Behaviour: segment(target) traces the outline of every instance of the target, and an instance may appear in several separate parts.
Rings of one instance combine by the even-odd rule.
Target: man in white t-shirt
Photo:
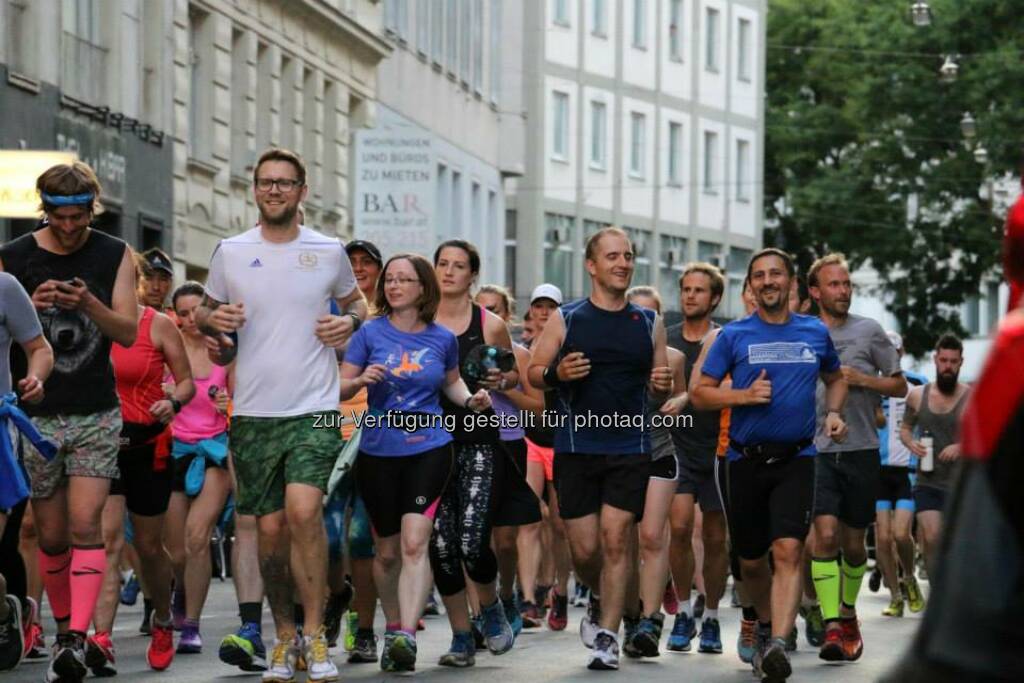
[[[292,681],[300,648],[307,662],[309,681],[335,681],[339,674],[329,655],[321,618],[326,595],[327,544],[322,515],[322,498],[341,443],[337,410],[340,388],[334,349],[344,344],[366,315],[366,306],[342,243],[299,224],[298,208],[308,192],[303,161],[291,151],[271,148],[260,157],[254,172],[255,199],[260,212],[260,225],[244,233],[221,241],[213,254],[207,282],[207,295],[196,321],[210,338],[211,357],[223,364],[237,357],[230,438],[237,483],[237,512],[258,517],[260,566],[278,637],[263,681]],[[294,585],[304,606],[303,640],[297,640],[292,604]],[[329,313],[329,299],[335,299],[342,313],[339,317]]]

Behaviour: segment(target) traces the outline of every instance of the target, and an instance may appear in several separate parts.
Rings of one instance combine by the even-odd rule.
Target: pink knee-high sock
[[[101,544],[94,546],[74,546],[71,553],[70,580],[71,617],[70,630],[86,633],[92,620],[96,603],[102,587],[106,565],[105,547]]]
[[[58,623],[66,620],[70,617],[71,607],[70,577],[71,551],[68,547],[59,553],[52,555],[46,553],[40,549],[38,555],[43,584],[55,619]]]

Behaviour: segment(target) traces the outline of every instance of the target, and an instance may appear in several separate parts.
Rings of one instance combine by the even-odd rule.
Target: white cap
[[[886,335],[887,335],[890,341],[897,350],[903,350],[903,341],[901,336],[897,332],[889,330],[891,331],[886,331]]]
[[[531,295],[530,302],[531,305],[539,299],[550,299],[560,306],[562,303],[562,292],[557,286],[547,283],[536,286]]]

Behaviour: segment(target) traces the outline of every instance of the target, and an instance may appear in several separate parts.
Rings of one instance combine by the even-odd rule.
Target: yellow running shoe
[[[904,593],[906,597],[909,609],[913,613],[919,613],[924,609],[926,603],[919,585],[915,577],[911,575],[906,578],[904,585]]]
[[[890,603],[882,612],[882,616],[899,618],[904,616],[904,601],[901,595],[900,597],[893,597]]]

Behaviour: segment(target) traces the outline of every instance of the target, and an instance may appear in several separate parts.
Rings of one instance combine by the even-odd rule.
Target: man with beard
[[[740,558],[744,586],[753,602],[759,622],[753,662],[754,673],[764,681],[781,683],[793,672],[785,650],[787,637],[793,628],[801,589],[802,548],[809,528],[814,492],[815,455],[815,390],[819,376],[827,386],[825,432],[829,440],[842,441],[847,428],[840,415],[848,391],[839,360],[826,326],[814,318],[790,313],[788,299],[795,268],[790,255],[770,247],[753,254],[746,275],[757,303],[755,314],[725,326],[707,354],[698,381],[691,383],[690,400],[698,411],[731,408],[728,450],[725,463],[716,463],[716,476],[725,507],[734,550]],[[732,375],[731,388],[721,387],[725,375]],[[764,559],[771,550],[774,576]]]
[[[690,596],[695,567],[692,539],[696,504],[700,505],[703,516],[704,572],[706,606],[701,632],[699,652],[722,653],[722,647],[717,605],[724,592],[728,561],[726,549],[726,523],[714,478],[714,467],[720,427],[721,410],[701,411],[687,405],[680,413],[683,418],[671,432],[676,451],[679,477],[670,512],[672,534],[669,555],[671,569],[679,601],[679,607],[667,646],[671,651],[689,651],[696,632],[695,616]],[[689,386],[694,366],[703,347],[714,342],[719,326],[712,321],[712,314],[724,294],[724,279],[720,270],[710,263],[690,263],[684,268],[680,281],[680,301],[684,321],[666,330],[669,345],[685,354],[684,379]],[[653,611],[656,606],[644,605],[645,611]]]
[[[285,149],[271,149],[263,153],[254,168],[254,193],[260,216],[259,225],[242,234],[221,241],[212,256],[205,299],[197,314],[197,324],[210,338],[211,359],[223,365],[237,355],[233,414],[230,435],[237,486],[237,513],[257,516],[260,566],[278,637],[263,681],[292,681],[300,648],[307,663],[309,681],[337,681],[338,672],[329,655],[322,619],[326,595],[327,542],[323,518],[322,498],[342,442],[339,429],[314,427],[318,424],[337,425],[340,384],[335,352],[361,323],[367,309],[342,243],[300,224],[296,213],[307,192],[305,167],[299,155]],[[298,641],[292,603],[294,588],[302,600],[304,639]],[[329,314],[329,299],[335,299],[342,315]]]
[[[845,420],[849,430],[848,437],[839,444],[830,438],[825,425],[826,404],[823,391],[818,394],[819,421],[815,444],[819,452],[816,465],[814,522],[815,540],[811,565],[811,574],[826,626],[825,638],[818,655],[825,661],[854,661],[862,655],[863,645],[855,609],[856,601],[866,568],[867,558],[865,543],[867,529],[874,520],[875,502],[881,476],[878,438],[875,417],[879,396],[899,397],[906,396],[907,384],[901,369],[898,354],[881,326],[874,320],[850,313],[852,288],[848,266],[842,253],[831,253],[815,261],[808,272],[809,291],[819,307],[821,320],[827,327],[842,364],[841,372],[850,388],[845,408]]]
[[[953,483],[961,452],[958,436],[960,417],[969,392],[968,385],[957,382],[963,361],[963,347],[961,341],[952,334],[945,334],[938,341],[933,358],[935,366],[936,381],[913,389],[907,397],[906,408],[900,430],[900,439],[918,459],[917,479],[914,489],[916,517],[924,548],[925,561],[930,576],[934,570],[943,522],[943,515],[947,494]]]
[[[585,250],[586,267],[592,282],[591,297],[561,307],[547,321],[533,352],[528,372],[530,382],[540,389],[558,388],[559,425],[555,434],[554,478],[562,517],[565,521],[576,575],[593,589],[590,606],[580,630],[584,645],[594,648],[587,668],[599,670],[618,669],[617,635],[625,607],[627,586],[631,579],[629,544],[636,538],[636,522],[643,513],[651,459],[651,443],[644,419],[649,385],[657,398],[665,398],[673,383],[667,361],[665,329],[659,315],[626,301],[634,266],[632,245],[623,229],[606,227],[589,238]]]

